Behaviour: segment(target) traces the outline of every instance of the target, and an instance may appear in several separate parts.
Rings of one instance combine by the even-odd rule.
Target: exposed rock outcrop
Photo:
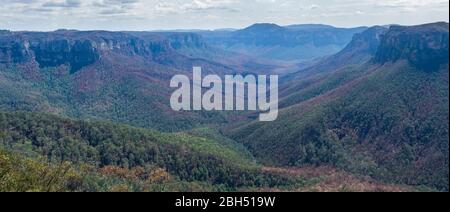
[[[449,23],[435,23],[433,24],[429,24],[411,27],[399,26],[392,26],[388,32],[383,37],[375,57],[375,62],[383,63],[394,62],[400,60],[406,60],[413,66],[420,69],[430,71],[436,70],[443,64],[448,64],[449,60]]]

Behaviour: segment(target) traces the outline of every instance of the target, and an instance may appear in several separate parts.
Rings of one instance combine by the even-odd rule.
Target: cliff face
[[[151,60],[159,55],[169,53],[174,50],[170,39],[154,36],[140,37],[118,32],[107,32],[95,31],[89,32],[67,31],[57,31],[48,33],[18,32],[4,33],[0,34],[0,64],[12,64],[32,61],[36,61],[40,67],[54,67],[62,65],[66,65],[70,67],[72,73],[77,71],[84,67],[94,63],[102,57],[112,53],[128,56],[140,56]],[[192,42],[196,45],[200,45],[200,41],[193,39],[182,39],[174,44],[178,46],[183,45],[189,45],[186,43]]]
[[[198,49],[202,49],[207,48],[207,45],[203,40],[201,36],[196,34],[190,33],[174,33],[172,34],[168,34],[168,38],[170,42],[171,47],[175,49],[190,48]]]
[[[392,26],[382,39],[382,40],[375,57],[375,62],[383,63],[394,62],[400,60],[406,60],[415,67],[423,70],[432,71],[438,69],[443,64],[448,64],[449,60],[449,27],[448,23],[437,23],[431,24],[410,27],[398,26]]]
[[[354,54],[356,53],[359,54],[367,54],[371,56],[375,55],[376,52],[380,44],[382,36],[385,34],[388,29],[384,27],[379,26],[375,26],[370,28],[365,31],[364,32],[355,34],[352,40],[340,54],[351,52]],[[356,56],[358,55],[353,55]]]
[[[31,48],[34,53],[35,59],[41,67],[53,67],[65,64],[70,65],[72,73],[80,69],[85,66],[93,63],[100,58],[99,49],[95,47],[95,43],[91,41],[87,40],[83,40],[72,41],[65,39],[63,40],[52,40],[35,42]]]
[[[368,29],[363,32],[355,34],[350,43],[341,51],[335,55],[328,58],[325,63],[326,64],[326,68],[330,68],[334,69],[340,67],[344,65],[355,64],[359,64],[369,60],[375,55],[380,44],[382,36],[386,33],[387,29],[388,28],[377,26]]]
[[[3,39],[0,39],[0,64],[18,63],[25,62],[30,59],[31,55],[31,53],[29,47],[29,42],[25,41],[20,37],[10,36],[12,35],[8,32],[2,32],[4,33],[0,33],[0,37]]]

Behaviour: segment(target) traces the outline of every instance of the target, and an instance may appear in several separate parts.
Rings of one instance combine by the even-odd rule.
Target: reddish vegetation
[[[283,174],[291,176],[302,177],[308,180],[312,180],[317,179],[317,183],[313,183],[304,187],[297,189],[293,191],[307,192],[309,191],[318,192],[339,192],[343,191],[362,192],[407,192],[412,190],[409,188],[396,185],[385,184],[377,182],[368,178],[362,179],[348,173],[329,166],[324,166],[320,167],[289,168],[265,167],[263,169],[264,172],[279,174]]]

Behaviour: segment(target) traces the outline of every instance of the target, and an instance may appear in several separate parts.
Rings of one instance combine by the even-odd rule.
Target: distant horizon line
[[[246,27],[238,27],[234,28],[232,27],[201,29],[203,28],[181,28],[167,29],[131,30],[119,30],[97,29],[87,29],[65,28],[60,28],[52,30],[12,30],[0,27],[0,31],[19,32],[46,32],[69,31],[95,31],[118,32],[191,32],[212,31],[210,32],[219,31],[234,31],[246,29],[256,25],[274,25],[282,27],[303,26],[318,26],[331,27],[339,29],[348,29],[364,27],[370,28],[376,26],[391,26],[395,25],[400,26],[417,26],[436,23],[445,23],[449,24],[449,22],[444,20],[445,21],[440,21],[428,22],[416,24],[398,24],[394,23],[388,24],[364,25],[358,25],[349,27],[337,26],[331,24],[319,23],[303,23],[282,25],[280,24],[268,22],[257,22]]]

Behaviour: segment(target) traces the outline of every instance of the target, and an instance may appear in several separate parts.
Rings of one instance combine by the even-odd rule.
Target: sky
[[[339,27],[367,26],[392,24],[413,25],[441,21],[449,22],[449,0],[167,0],[163,1],[157,0],[0,0],[0,29],[40,31],[48,31],[60,29],[97,30],[111,30],[115,31],[126,30],[141,31],[175,29],[206,29],[243,28],[256,23],[275,23],[280,25],[301,24],[327,24]]]

